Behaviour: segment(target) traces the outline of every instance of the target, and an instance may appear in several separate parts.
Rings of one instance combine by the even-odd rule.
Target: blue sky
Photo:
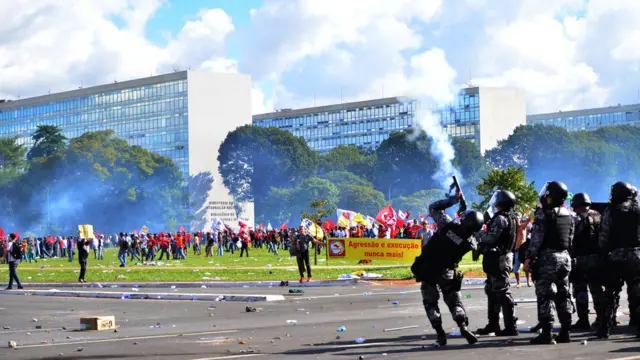
[[[146,30],[146,35],[148,39],[159,45],[164,45],[166,42],[165,34],[170,33],[173,37],[178,33],[187,21],[196,19],[198,13],[200,9],[213,8],[221,8],[232,17],[235,26],[237,31],[245,28],[250,27],[250,9],[260,7],[264,0],[170,0],[157,11],[152,19],[148,22]],[[238,58],[236,38],[232,36],[229,40],[228,49],[230,58]]]

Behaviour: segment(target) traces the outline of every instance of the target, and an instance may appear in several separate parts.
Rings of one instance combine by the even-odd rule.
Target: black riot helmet
[[[638,194],[638,190],[636,186],[632,185],[631,188],[632,186],[632,198],[635,200],[637,200]]]
[[[473,234],[481,230],[484,223],[484,218],[483,214],[477,211],[473,210],[468,210],[461,214],[460,223],[464,229]]]
[[[545,206],[550,205],[554,207],[562,206],[564,202],[568,196],[568,190],[567,186],[563,183],[558,181],[548,181],[543,187],[539,193],[539,199],[542,205]],[[546,199],[551,199],[551,203],[549,205]]]
[[[515,205],[516,201],[516,197],[512,192],[505,190],[497,190],[493,195],[491,199],[489,204],[490,208],[493,213],[497,212],[498,208],[503,211],[510,211]]]
[[[624,202],[628,200],[632,200],[637,194],[637,189],[629,183],[620,181],[611,186],[610,199],[611,203],[615,204],[619,204]]]
[[[575,209],[577,207],[585,206],[589,206],[593,203],[592,202],[589,195],[586,193],[578,193],[573,196],[573,197],[570,202],[571,207]]]

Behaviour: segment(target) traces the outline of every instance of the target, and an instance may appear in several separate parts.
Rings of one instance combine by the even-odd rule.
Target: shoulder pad
[[[556,211],[557,215],[562,216],[571,216],[571,213],[567,208],[563,207],[558,207]]]

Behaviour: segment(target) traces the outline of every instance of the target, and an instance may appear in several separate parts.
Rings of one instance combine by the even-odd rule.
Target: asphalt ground
[[[587,334],[574,334],[572,343],[547,346],[532,346],[527,343],[533,334],[525,333],[513,338],[482,337],[476,345],[470,346],[454,333],[446,347],[433,348],[434,333],[428,324],[417,285],[409,286],[381,286],[366,286],[305,289],[305,294],[282,301],[256,303],[144,300],[118,300],[0,295],[0,359],[137,359],[141,358],[198,360],[246,359],[372,359],[444,359],[451,360],[475,358],[560,359],[640,359],[640,342],[629,334],[627,326],[620,326],[609,341],[592,340]],[[486,324],[486,300],[482,289],[476,286],[462,290],[463,301],[469,313],[472,330]],[[520,300],[517,309],[521,329],[525,330],[536,323],[533,288],[513,289],[514,297]],[[79,331],[79,317],[113,315],[120,328],[116,331]],[[445,305],[441,304],[445,326],[451,332],[455,332],[455,326]],[[246,289],[265,294],[281,293],[283,288]],[[623,290],[620,313],[627,312],[628,305]],[[17,349],[7,348],[9,340],[17,343]],[[257,312],[246,312],[246,306],[257,308]],[[619,319],[625,325],[629,318],[623,315]],[[346,332],[337,332],[339,326],[345,326]],[[356,338],[363,338],[365,343],[357,344]],[[297,320],[295,325],[287,324],[287,320]],[[385,331],[408,326],[412,328]]]

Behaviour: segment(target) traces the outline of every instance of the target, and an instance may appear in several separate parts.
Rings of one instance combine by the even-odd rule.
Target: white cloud
[[[79,1],[70,6],[68,1],[42,0],[0,0],[0,66],[0,94],[12,97],[41,95],[50,89],[54,92],[73,89],[82,84],[86,86],[131,79],[171,71],[172,66],[200,68],[229,71],[238,67],[226,58],[226,38],[235,30],[231,19],[223,10],[217,9],[202,10],[196,19],[185,24],[180,32],[163,47],[152,44],[144,35],[145,25],[163,2],[158,0],[139,0]],[[120,18],[124,24],[120,27],[114,23],[113,17]]]
[[[530,112],[551,111],[640,101],[636,84],[629,80],[637,76],[640,64],[640,2],[635,0],[268,0],[259,8],[251,10],[251,26],[236,36],[241,58],[232,60],[228,54],[227,42],[237,32],[232,18],[221,9],[204,9],[195,14],[175,14],[186,20],[179,32],[167,37],[166,45],[154,44],[145,38],[146,25],[161,6],[166,6],[170,0],[90,0],[70,2],[63,0],[0,0],[0,97],[31,96],[76,88],[81,84],[87,86],[171,71],[173,67],[199,69],[218,72],[250,72],[254,81],[253,113],[271,111],[276,107],[302,107],[385,96],[414,95],[440,102],[448,101],[454,91],[469,80],[480,85],[523,87],[528,95]]]

